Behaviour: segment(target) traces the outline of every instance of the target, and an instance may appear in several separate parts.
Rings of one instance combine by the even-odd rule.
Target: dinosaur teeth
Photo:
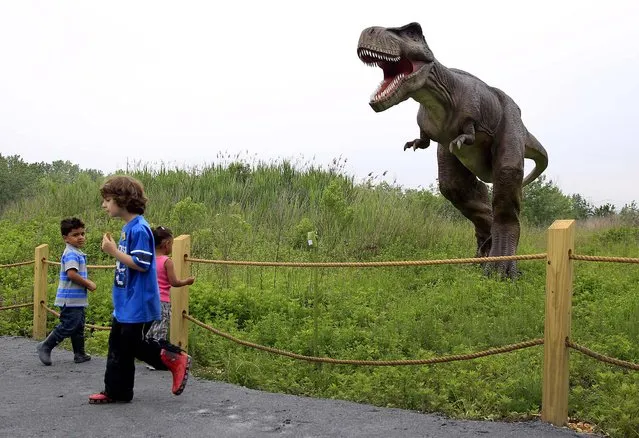
[[[385,98],[393,92],[406,75],[407,74],[401,73],[395,77],[386,87],[385,85],[385,81],[382,81],[375,92],[371,96],[370,100],[374,101]]]
[[[397,62],[401,59],[399,56],[395,56],[387,55],[379,53],[366,49],[360,49],[360,58],[366,57],[370,59],[377,59],[382,61],[393,62]]]

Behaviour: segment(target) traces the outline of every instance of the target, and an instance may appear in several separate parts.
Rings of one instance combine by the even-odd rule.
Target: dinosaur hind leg
[[[489,256],[506,256],[515,255],[519,241],[520,231],[519,215],[521,202],[521,184],[523,180],[523,170],[516,168],[501,168],[496,172],[496,178],[493,187],[493,205],[494,219],[492,229],[492,246]],[[515,278],[518,274],[515,261],[501,261],[488,264],[486,273],[496,272],[503,277]]]
[[[519,217],[521,206],[524,165],[524,153],[526,134],[523,124],[514,111],[509,111],[511,122],[505,124],[504,132],[498,141],[493,158],[493,198],[492,202],[494,220],[492,226],[492,246],[489,256],[510,256],[516,253],[520,235],[520,226]],[[518,274],[515,261],[503,261],[489,264],[487,268],[491,271],[495,270],[503,277],[515,278]]]
[[[477,243],[476,257],[486,256],[490,253],[492,245],[491,233],[492,223],[492,211],[490,205],[487,186],[477,179],[454,155],[450,153],[447,146],[438,144],[438,175],[440,192],[448,200],[468,219],[474,224]]]

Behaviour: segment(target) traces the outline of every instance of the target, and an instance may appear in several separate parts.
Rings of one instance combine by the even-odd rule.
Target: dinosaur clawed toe
[[[474,137],[465,134],[461,134],[463,135],[460,135],[452,141],[449,145],[449,153],[453,153],[455,147],[459,150],[467,141],[469,142],[474,141]]]
[[[483,270],[484,274],[488,277],[495,278],[516,280],[522,276],[522,272],[518,269],[515,260],[509,260],[507,261],[488,262],[483,264]]]
[[[407,149],[411,148],[415,151],[418,149],[426,149],[430,144],[430,140],[418,139],[414,139],[416,140],[410,141],[405,143],[404,147],[404,151]]]

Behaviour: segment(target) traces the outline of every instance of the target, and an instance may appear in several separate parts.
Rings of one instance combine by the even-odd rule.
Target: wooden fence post
[[[34,267],[34,281],[33,310],[33,338],[37,340],[43,340],[46,336],[47,311],[40,304],[42,301],[47,302],[47,264],[43,261],[48,257],[49,251],[49,247],[46,243],[36,247],[34,258],[35,262]]]
[[[177,288],[171,287],[171,312],[172,310],[170,325],[170,342],[188,352],[188,325],[189,321],[183,318],[183,310],[188,314],[189,308],[189,285]],[[190,256],[190,250],[191,242],[190,235],[181,235],[174,239],[172,254],[172,259],[174,263],[175,271],[177,277],[183,279],[190,276],[190,262],[186,261],[185,257]]]
[[[557,220],[548,228],[547,255],[544,351],[542,401],[542,421],[548,422],[556,426],[563,426],[567,424],[568,418],[569,372],[569,350],[565,343],[566,339],[570,337],[571,325],[571,308],[573,281],[573,262],[569,255],[574,251],[574,238],[575,220]]]

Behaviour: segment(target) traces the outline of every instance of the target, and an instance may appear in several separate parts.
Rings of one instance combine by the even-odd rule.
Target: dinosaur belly
[[[488,183],[492,183],[492,153],[490,149],[490,145],[478,139],[473,145],[463,145],[460,149],[454,148],[453,153],[460,161],[463,165],[482,181]]]

